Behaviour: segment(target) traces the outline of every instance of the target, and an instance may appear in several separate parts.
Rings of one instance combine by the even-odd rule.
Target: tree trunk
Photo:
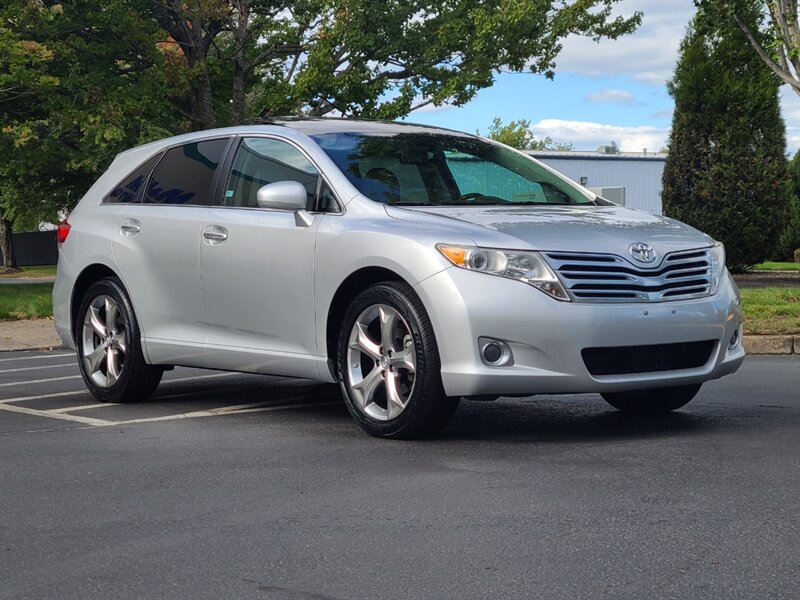
[[[190,82],[191,90],[189,97],[189,116],[194,130],[210,129],[217,125],[213,107],[212,85],[208,70],[207,59],[208,52],[213,39],[223,29],[223,23],[217,19],[205,20],[201,4],[186,6],[179,0],[154,0],[152,7],[160,24],[178,45],[193,76]]]
[[[212,87],[205,59],[203,59],[198,66],[200,72],[198,76],[192,83],[193,90],[191,111],[194,130],[202,130],[214,128],[216,125],[216,118],[214,112],[212,101]]]
[[[5,218],[4,214],[0,210],[0,249],[3,255],[3,266],[5,270],[17,269],[18,267],[14,250],[12,224],[9,220]]]
[[[231,125],[238,125],[242,124],[244,109],[244,99],[245,95],[244,86],[244,81],[245,73],[241,67],[239,62],[234,61],[232,89],[231,116]]]

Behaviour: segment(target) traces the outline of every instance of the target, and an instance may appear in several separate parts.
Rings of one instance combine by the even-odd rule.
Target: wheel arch
[[[100,263],[96,263],[86,267],[78,276],[73,287],[70,302],[70,319],[72,335],[75,340],[77,321],[77,315],[83,296],[92,284],[104,278],[113,277],[121,281],[121,277],[112,269],[107,265]]]
[[[393,270],[383,267],[372,266],[360,268],[349,275],[339,286],[333,296],[328,309],[326,323],[326,346],[327,362],[330,373],[336,379],[335,361],[336,357],[336,348],[341,320],[353,299],[367,287],[383,281],[399,281],[409,284],[403,277]]]

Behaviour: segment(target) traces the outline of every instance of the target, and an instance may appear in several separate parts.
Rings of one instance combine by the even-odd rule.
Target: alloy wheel
[[[416,352],[411,329],[397,310],[385,304],[375,304],[362,311],[355,321],[350,333],[347,354],[348,367],[347,371],[348,383],[358,409],[364,414],[379,421],[388,421],[397,417],[405,410],[414,387],[416,368]]]
[[[124,317],[117,302],[109,295],[100,295],[93,299],[85,313],[82,331],[82,358],[85,371],[96,385],[107,388],[113,386],[119,379],[125,366],[127,354],[127,330]]]

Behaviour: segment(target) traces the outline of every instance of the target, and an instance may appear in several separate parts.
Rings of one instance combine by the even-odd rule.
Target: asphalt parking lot
[[[351,421],[335,387],[297,380],[186,369],[170,371],[153,399],[138,405],[98,405],[84,390],[73,356],[66,351],[0,353],[0,598],[284,598],[289,599],[408,598],[796,598],[800,583],[800,360],[796,357],[750,357],[736,375],[709,383],[685,410],[662,419],[622,417],[595,396],[543,397],[462,404],[451,423],[437,439],[414,442],[380,441],[362,434]]]

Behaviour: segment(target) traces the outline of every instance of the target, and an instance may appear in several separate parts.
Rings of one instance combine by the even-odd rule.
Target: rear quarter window
[[[144,190],[144,186],[151,171],[158,161],[161,154],[159,153],[146,161],[129,174],[126,178],[115,186],[110,193],[103,198],[103,203],[130,203],[140,199]]]
[[[215,172],[228,144],[228,138],[195,142],[171,148],[158,163],[149,181],[143,202],[151,204],[194,205],[210,205],[212,194],[211,187]]]

